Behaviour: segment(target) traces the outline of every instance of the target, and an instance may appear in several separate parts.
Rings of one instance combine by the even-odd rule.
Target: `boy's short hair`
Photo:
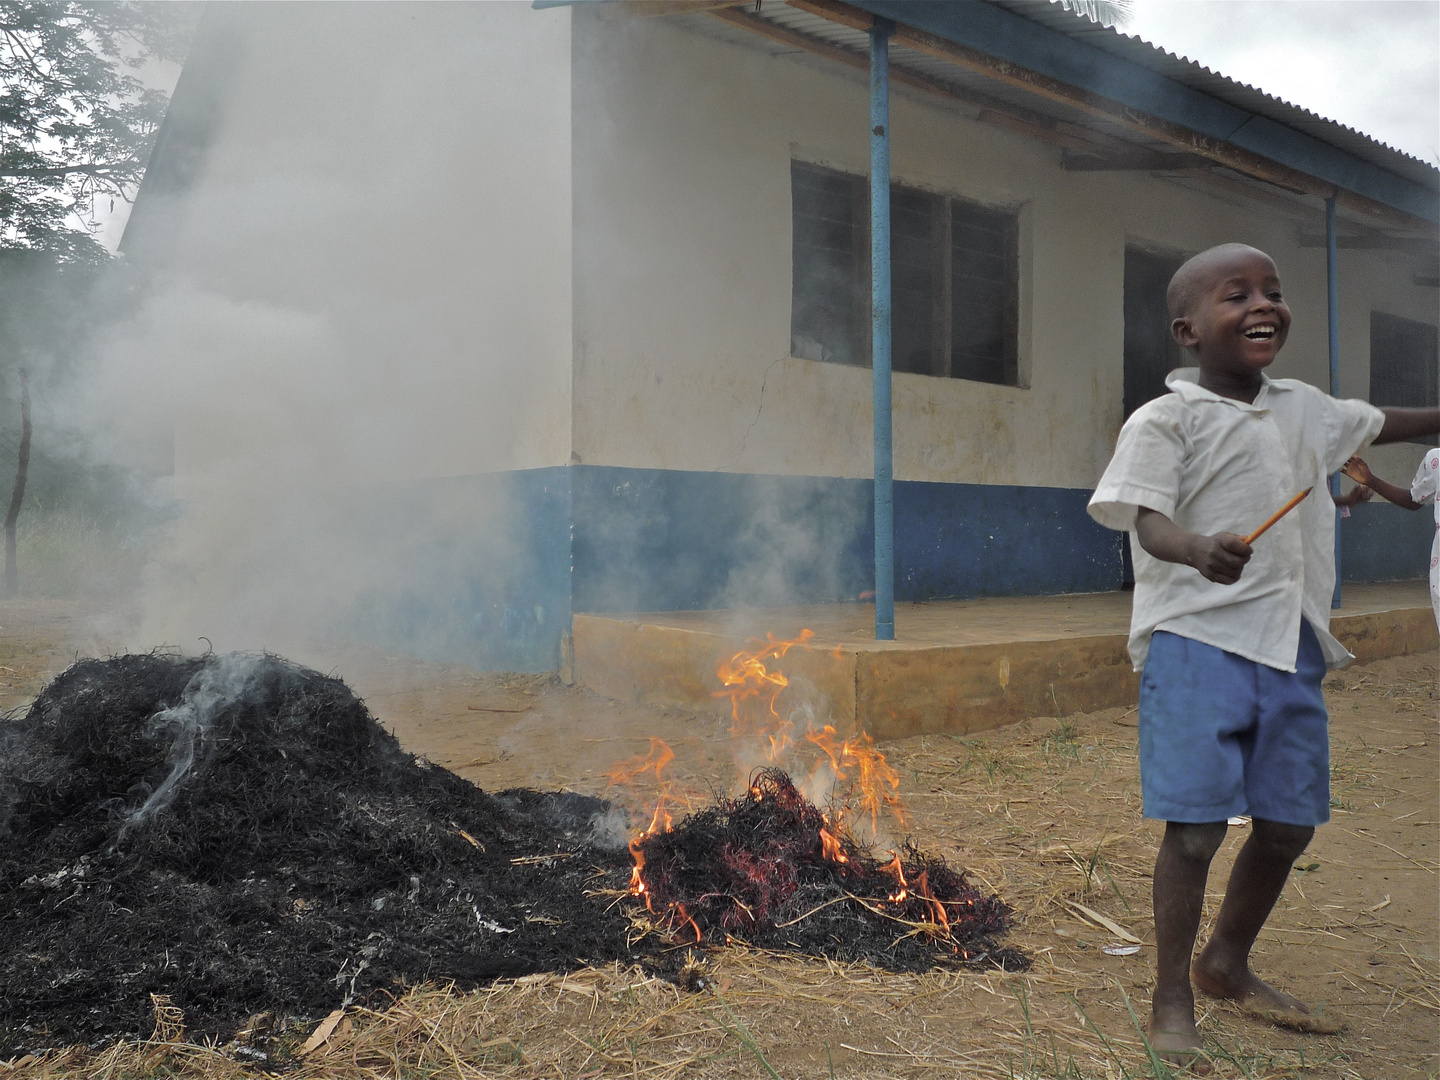
[[[1188,259],[1174,274],[1168,286],[1166,296],[1168,312],[1172,320],[1185,317],[1189,314],[1197,297],[1208,283],[1209,276],[1221,260],[1242,252],[1252,252],[1270,258],[1267,254],[1249,245],[1240,243],[1227,243],[1212,247]]]

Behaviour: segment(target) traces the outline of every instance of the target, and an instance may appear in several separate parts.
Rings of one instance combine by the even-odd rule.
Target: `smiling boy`
[[[1088,509],[1099,524],[1131,532],[1136,576],[1129,652],[1141,679],[1139,728],[1144,815],[1167,821],[1152,880],[1158,977],[1152,1003],[1150,1042],[1167,1060],[1208,1072],[1194,1018],[1193,985],[1281,1026],[1320,1032],[1339,1031],[1339,1023],[1270,986],[1249,970],[1249,954],[1295,862],[1329,814],[1328,720],[1320,685],[1326,670],[1352,658],[1328,630],[1334,577],[1334,514],[1329,498],[1307,498],[1251,547],[1243,538],[1298,492],[1314,486],[1323,492],[1327,476],[1370,442],[1396,441],[1440,429],[1440,409],[1378,409],[1358,400],[1338,400],[1299,380],[1270,380],[1264,373],[1285,343],[1291,321],[1274,262],[1262,252],[1239,243],[1202,251],[1176,271],[1167,295],[1173,336],[1196,357],[1197,368],[1174,371],[1166,382],[1170,392],[1139,408],[1126,423]],[[1192,962],[1210,862],[1226,836],[1228,817],[1251,814],[1250,834],[1236,859],[1210,942]]]

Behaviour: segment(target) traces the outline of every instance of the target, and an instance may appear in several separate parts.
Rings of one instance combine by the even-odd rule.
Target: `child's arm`
[[[1139,507],[1135,523],[1137,536],[1143,548],[1152,556],[1163,561],[1192,566],[1209,580],[1227,585],[1237,582],[1253,551],[1243,538],[1235,534],[1223,533],[1207,536],[1183,530],[1164,514],[1145,507]]]
[[[1332,496],[1332,500],[1337,507],[1351,507],[1370,500],[1373,494],[1373,490],[1365,484],[1357,484],[1349,493],[1339,496]]]
[[[1377,444],[1408,440],[1440,432],[1440,407],[1415,408],[1383,407],[1381,411],[1385,414],[1385,420],[1380,432],[1372,442]],[[1389,498],[1382,490],[1382,496]]]
[[[1357,456],[1348,460],[1342,469],[1345,474],[1358,483],[1370,488],[1387,500],[1408,510],[1418,510],[1421,505],[1412,498],[1409,491],[1388,482],[1374,475],[1364,461]]]

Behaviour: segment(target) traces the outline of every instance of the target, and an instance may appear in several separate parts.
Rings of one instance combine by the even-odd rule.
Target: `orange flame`
[[[943,903],[934,896],[929,887],[928,880],[928,871],[922,870],[918,879],[914,884],[914,892],[919,896],[928,901],[932,909],[934,919],[944,934],[948,935],[950,931],[950,922]]]
[[[908,898],[907,884],[900,858],[899,853],[893,853],[893,860],[882,869],[892,874],[896,879],[898,886],[898,891],[890,895],[888,899],[893,902],[900,902]]]
[[[675,758],[674,753],[664,741],[657,737],[651,737],[649,753],[618,763],[605,774],[612,784],[628,784],[646,772],[654,772],[657,783],[662,783],[661,770]]]
[[[840,740],[834,727],[827,724],[818,730],[811,729],[805,737],[826,754],[837,779],[847,779],[852,768],[858,773],[856,781],[861,811],[870,818],[872,830],[877,828],[879,812],[882,804],[889,807],[903,825],[905,820],[903,804],[894,793],[899,787],[899,776],[875,747],[873,737],[863,731],[853,740]]]
[[[789,684],[788,678],[779,670],[770,670],[765,662],[782,660],[790,649],[811,639],[814,635],[810,629],[802,629],[797,639],[778,640],[768,633],[764,648],[749,652],[741,651],[717,665],[716,672],[723,687],[712,696],[730,699],[732,711],[731,737],[763,739],[769,743],[768,755],[772,763],[777,762],[791,744],[792,722],[782,717],[776,708],[776,699]]]
[[[899,854],[892,852],[892,861],[881,868],[896,878],[899,889],[888,897],[889,902],[900,903],[914,896],[927,902],[931,911],[931,918],[940,934],[948,936],[950,932],[950,921],[943,902],[936,898],[930,888],[928,881],[928,871],[922,869],[914,882],[907,882]]]
[[[828,860],[843,864],[849,861],[848,857],[844,852],[840,840],[827,828],[823,827],[818,831],[822,846],[822,856]]]
[[[683,925],[688,924],[695,934],[695,941],[698,945],[702,939],[702,933],[698,925],[686,910],[684,904],[678,902],[673,905],[675,912],[679,915],[678,925]]]
[[[658,788],[657,801],[648,826],[629,842],[629,849],[635,862],[628,888],[631,894],[645,899],[647,909],[654,910],[642,876],[645,859],[638,845],[646,837],[672,828],[673,818],[666,805],[672,795],[670,782],[662,775],[664,769],[675,757],[673,750],[660,738],[651,736],[649,752],[618,764],[606,773],[612,784],[629,784],[644,774],[653,772]]]
[[[731,738],[752,740],[764,746],[771,764],[784,766],[784,758],[793,745],[794,722],[781,714],[776,701],[791,682],[783,672],[768,666],[783,659],[792,648],[813,638],[813,632],[805,628],[795,639],[779,640],[768,633],[762,648],[738,652],[717,665],[716,671],[723,688],[712,695],[731,701]],[[852,782],[856,805],[852,812],[843,807],[826,811],[819,836],[823,858],[842,864],[850,862],[844,846],[848,813],[855,812],[869,817],[872,830],[877,829],[881,807],[888,807],[903,824],[905,820],[903,805],[898,797],[899,776],[866,732],[842,741],[833,725],[807,729],[804,737],[824,754],[836,780]],[[659,796],[647,827],[630,841],[629,848],[634,860],[628,892],[644,900],[648,910],[657,915],[643,876],[645,859],[640,846],[647,837],[672,829],[672,816],[667,806],[675,794],[674,784],[663,774],[676,755],[659,737],[652,737],[648,753],[618,764],[606,774],[613,784],[628,784],[653,773]],[[907,881],[900,855],[892,852],[893,859],[882,868],[896,879],[896,888],[887,899],[898,904],[912,898],[927,901],[937,933],[949,934],[950,922],[943,903],[934,897],[923,869],[913,882]],[[702,938],[701,929],[683,904],[673,903],[662,915],[672,930],[689,927],[698,943]],[[762,791],[752,786],[752,795],[759,797]]]
[[[632,838],[628,845],[629,850],[634,860],[631,877],[628,888],[631,895],[644,897],[647,909],[653,911],[650,897],[642,877],[642,871],[645,864],[645,859],[638,842],[647,834],[643,834],[639,837]]]

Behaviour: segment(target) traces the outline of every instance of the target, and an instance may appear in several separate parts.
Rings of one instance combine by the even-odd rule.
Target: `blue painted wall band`
[[[579,466],[574,477],[574,610],[628,612],[858,601],[874,587],[873,482],[865,479],[733,474]],[[894,481],[895,592],[898,600],[1111,591],[1121,587],[1120,536],[1095,524],[1085,511],[1089,490]]]
[[[576,465],[357,489],[351,504],[325,525],[325,535],[352,534],[378,544],[395,569],[357,582],[354,601],[334,611],[334,632],[393,651],[488,670],[555,671],[572,611],[611,613],[859,601],[874,586],[873,482],[867,479],[715,473]],[[1097,526],[1085,513],[1089,490],[898,481],[894,483],[896,597],[899,601],[1098,592],[1118,590],[1122,575],[1120,535]],[[1350,581],[1413,579],[1425,572],[1434,525],[1428,517],[1388,505],[1358,505],[1340,532]]]

